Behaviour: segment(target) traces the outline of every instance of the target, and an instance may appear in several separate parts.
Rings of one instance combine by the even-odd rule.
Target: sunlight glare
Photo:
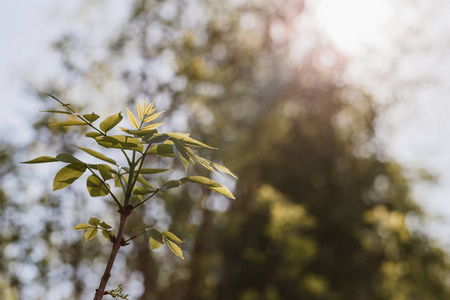
[[[347,54],[357,54],[366,46],[375,43],[383,42],[384,31],[383,30],[393,11],[392,3],[387,0],[379,0],[375,1],[371,0],[324,0],[316,2],[315,12],[320,27],[329,37],[336,46],[340,50]]]

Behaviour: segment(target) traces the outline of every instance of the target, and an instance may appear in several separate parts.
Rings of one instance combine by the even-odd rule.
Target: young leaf
[[[188,182],[190,182],[202,185],[210,189],[227,197],[231,199],[235,199],[235,198],[229,189],[222,185],[206,177],[200,176],[188,176],[181,179],[179,180],[183,183]]]
[[[75,126],[84,125],[88,125],[87,123],[81,120],[68,120],[70,121],[66,121],[50,124],[48,125],[50,126]]]
[[[163,124],[164,124],[162,121],[161,123],[157,123],[151,124],[148,125],[141,129],[144,130],[152,130],[162,125]]]
[[[165,239],[171,251],[176,255],[184,260],[183,254],[182,251],[179,246],[170,240],[166,238]]]
[[[150,190],[146,188],[140,187],[136,187],[135,189],[134,187],[133,194],[136,195],[143,195],[148,194],[154,192],[154,190]]]
[[[102,234],[107,240],[111,241],[111,237],[115,236],[113,235],[115,234],[111,231],[107,230],[102,230]]]
[[[152,121],[158,117],[163,113],[165,112],[163,111],[160,112],[155,114],[149,115],[149,116],[145,118],[144,123],[147,123]]]
[[[83,147],[74,146],[76,147],[95,157],[99,159],[103,160],[112,164],[117,165],[116,161],[104,155],[103,154],[93,150],[86,148],[81,148]]]
[[[173,146],[168,144],[160,144],[162,145],[158,145],[151,148],[147,153],[152,154],[157,154],[158,156],[165,157],[173,157],[175,156],[173,148]]]
[[[146,108],[144,113],[146,114],[144,115],[149,115],[153,112],[152,111],[154,104],[154,100],[152,103],[151,102],[147,108]]]
[[[155,187],[154,187],[149,183],[140,175],[139,174],[137,179],[143,186],[148,188],[149,189],[154,191],[155,189]]]
[[[236,179],[238,179],[238,177],[234,174],[227,168],[223,166],[210,161],[206,159],[203,158],[201,159],[209,163],[215,169],[220,172],[223,172],[235,178]]]
[[[98,228],[94,227],[96,228],[91,228],[87,229],[84,236],[85,238],[85,242],[87,242],[92,239],[96,236],[98,232]]]
[[[141,168],[140,173],[141,174],[153,174],[165,172],[171,170],[169,169],[161,169],[145,168]]]
[[[164,244],[164,238],[162,234],[162,233],[157,230],[153,228],[150,228],[148,231],[148,232],[151,237],[152,238],[161,244]]]
[[[140,104],[139,99],[137,102],[137,113],[140,121],[142,122],[144,118],[144,115],[143,110]]]
[[[93,226],[98,226],[100,224],[100,220],[98,218],[90,217],[90,221],[89,219],[88,223]]]
[[[167,133],[167,134],[173,141],[178,140],[182,141],[186,144],[192,146],[200,147],[215,150],[219,149],[205,144],[190,137],[189,138],[189,134],[177,133]]]
[[[87,137],[96,138],[94,137],[102,136],[102,134],[96,131],[92,131],[94,132],[88,132],[84,135]]]
[[[55,158],[48,156],[41,156],[29,161],[21,162],[22,163],[31,164],[44,163],[55,162],[59,161]]]
[[[99,165],[98,166],[98,170],[100,173],[102,177],[105,181],[113,178],[112,174],[108,166],[106,165],[101,164]]]
[[[105,196],[105,195],[109,194],[109,185],[105,183],[96,176],[92,175],[88,177],[87,182],[87,187],[89,194],[93,197]]]
[[[105,229],[109,229],[112,228],[110,225],[104,222],[100,222],[102,223],[99,223],[99,227],[100,226]]]
[[[106,133],[107,132],[115,127],[123,118],[120,111],[120,113],[112,115],[108,117],[103,121],[99,124],[101,130]]]
[[[92,227],[91,225],[84,223],[79,223],[81,224],[76,225],[78,226],[72,227],[72,229],[81,230],[87,229]]]
[[[170,189],[178,187],[182,184],[184,184],[179,180],[171,180],[167,182],[164,185],[158,189],[161,191],[164,191]]]
[[[131,125],[137,129],[139,129],[139,124],[137,120],[131,111],[127,108],[126,107],[127,112],[127,116],[129,121]]]
[[[163,231],[162,234],[163,235],[167,238],[171,240],[176,243],[182,243],[184,242],[172,233],[168,231]]]
[[[150,237],[149,241],[150,249],[151,250],[157,249],[161,247],[163,244],[164,243],[161,243],[155,239],[151,237]]]
[[[56,160],[63,162],[70,163],[81,164],[85,164],[85,163],[76,158],[72,155],[67,153],[61,153],[56,156]]]
[[[165,134],[162,134],[154,133],[148,135],[142,139],[144,143],[148,144],[159,143],[165,142],[170,137]]]
[[[93,122],[97,120],[100,116],[96,114],[94,112],[90,114],[84,114],[83,117],[88,121],[92,123]]]
[[[72,113],[68,111],[64,111],[52,110],[47,110],[45,111],[40,111],[43,112],[53,113],[62,114],[67,114],[71,115]]]
[[[81,176],[83,175],[83,174],[86,170],[86,165],[75,163],[66,166],[61,169],[55,176],[53,184],[53,189],[54,191],[62,189],[68,186]]]
[[[114,148],[128,150],[135,150],[141,152],[143,151],[143,146],[138,138],[128,136],[120,135],[113,135],[115,136],[110,136],[98,137],[94,139],[98,142],[97,143],[104,147],[109,148]]]

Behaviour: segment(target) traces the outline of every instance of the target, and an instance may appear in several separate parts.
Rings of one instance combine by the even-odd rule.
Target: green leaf
[[[108,157],[104,155],[103,154],[93,150],[86,148],[81,148],[83,147],[74,146],[97,158],[103,160],[112,164],[117,165],[116,161],[111,158]]]
[[[154,191],[155,189],[156,188],[151,185],[151,184],[147,182],[147,180],[140,175],[139,174],[137,179],[143,186],[148,188]]]
[[[95,138],[96,137],[104,135],[98,132],[94,131],[92,132],[88,132],[84,135],[87,137]]]
[[[102,234],[107,240],[111,241],[111,237],[115,235],[114,234],[112,231],[106,230],[102,230]]]
[[[98,226],[100,224],[100,220],[98,218],[90,217],[90,220],[87,222],[93,226]]]
[[[161,169],[145,168],[141,168],[140,173],[141,174],[153,174],[165,172],[170,170],[172,169]]]
[[[211,164],[213,168],[220,172],[223,172],[235,178],[236,179],[238,179],[238,177],[234,174],[227,168],[223,166],[210,161],[206,159],[202,158],[204,160]]]
[[[158,117],[163,113],[165,112],[163,111],[160,112],[155,114],[149,115],[149,116],[145,118],[144,123],[147,123],[152,121]]]
[[[152,103],[151,102],[147,108],[146,108],[144,113],[146,114],[144,115],[151,115],[151,114],[155,109],[152,110],[152,109],[154,105],[154,100]]]
[[[131,125],[137,129],[139,129],[139,124],[137,120],[131,111],[127,108],[126,107],[127,112],[127,116],[129,121]]]
[[[143,121],[144,117],[143,109],[142,108],[138,99],[137,104],[137,113],[140,121]]]
[[[176,255],[184,260],[183,254],[182,251],[179,246],[170,240],[166,238],[165,239],[171,251]]]
[[[84,236],[85,238],[85,242],[89,242],[88,241],[93,239],[97,234],[98,232],[98,228],[90,228],[88,229],[87,229]]]
[[[113,178],[112,174],[108,166],[103,164],[99,164],[101,165],[98,165],[98,170],[100,173],[103,179],[106,181]]]
[[[176,243],[183,243],[183,241],[177,237],[177,236],[172,233],[168,231],[163,231],[162,234],[163,235],[167,238],[171,240]]]
[[[164,238],[162,234],[162,233],[157,230],[153,228],[149,228],[151,229],[148,229],[148,234],[149,232],[150,237],[157,241],[158,243],[163,244],[164,244]]]
[[[116,135],[112,136],[108,136],[100,137],[95,138],[98,143],[99,144],[107,148],[114,148],[128,150],[135,150],[141,152],[143,151],[143,146],[138,138],[128,136],[120,135]]]
[[[91,225],[84,223],[79,223],[81,224],[76,225],[78,226],[72,227],[72,229],[81,230],[87,229],[92,227]]]
[[[182,184],[184,184],[179,180],[171,180],[167,182],[164,185],[158,189],[161,191],[164,191],[170,189],[178,187]]]
[[[81,164],[85,164],[85,163],[76,158],[72,155],[67,153],[61,153],[56,156],[56,160],[63,162],[70,163]]]
[[[165,134],[161,134],[155,133],[154,134],[150,134],[143,138],[143,142],[147,144],[160,143],[164,142],[169,139],[169,136]]]
[[[175,156],[173,148],[173,146],[168,144],[160,144],[162,145],[158,145],[151,148],[147,153],[152,154],[157,154],[158,156],[165,157],[173,157]]]
[[[187,172],[187,168],[190,162],[191,161],[189,156],[185,149],[183,149],[183,147],[178,145],[179,141],[175,142],[177,143],[174,142],[173,149],[173,151],[178,160],[181,162],[184,168],[185,172]]]
[[[53,184],[53,189],[54,191],[62,189],[68,186],[74,182],[77,179],[83,175],[83,174],[86,170],[86,165],[75,163],[67,165],[60,170],[58,172],[55,176]]]
[[[99,124],[101,130],[106,133],[107,132],[115,127],[123,118],[120,111],[120,113],[112,115],[108,117],[103,121]]]
[[[216,150],[219,148],[212,147],[194,139],[190,137],[189,138],[189,134],[177,133],[167,133],[167,134],[173,141],[178,140],[182,141],[186,144],[192,146],[200,147],[210,149]]]
[[[68,120],[70,121],[66,121],[50,124],[48,125],[50,126],[75,126],[84,125],[88,125],[87,123],[81,120]]]
[[[90,114],[84,114],[83,117],[88,121],[92,123],[93,122],[97,120],[100,116],[96,114],[94,112]]]
[[[99,223],[99,227],[100,226],[105,229],[109,229],[112,228],[110,225],[104,222],[100,222],[102,223]]]
[[[146,188],[142,187],[136,187],[135,189],[134,187],[133,194],[136,195],[143,195],[148,194],[154,192],[154,190],[150,190]]]
[[[153,130],[158,127],[164,124],[163,122],[159,123],[150,124],[142,128],[142,130]]]
[[[160,248],[163,244],[151,237],[149,240],[150,250],[152,250]]]
[[[231,199],[235,199],[235,198],[229,189],[222,185],[206,177],[200,176],[188,176],[181,179],[179,180],[183,183],[188,182],[190,182],[202,185],[210,189],[227,197]]]
[[[21,162],[22,163],[29,164],[46,163],[52,162],[56,162],[59,161],[55,158],[48,156],[41,156],[29,161]]]
[[[105,196],[105,195],[109,194],[109,185],[105,183],[96,176],[92,175],[88,177],[87,182],[87,187],[89,194],[93,197]]]
[[[158,131],[156,130],[149,130],[145,129],[137,130],[133,130],[122,127],[120,127],[121,130],[131,135],[140,136],[145,136],[149,134],[155,133]]]
[[[72,115],[72,113],[67,111],[50,110],[49,110],[45,110],[47,111],[40,111],[43,112],[53,113],[62,114],[67,114]]]

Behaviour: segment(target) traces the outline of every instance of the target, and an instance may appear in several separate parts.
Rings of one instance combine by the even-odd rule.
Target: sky
[[[382,103],[396,101],[385,115],[378,129],[389,155],[399,161],[410,174],[415,174],[414,170],[421,168],[428,170],[438,178],[435,184],[414,181],[414,197],[432,217],[440,217],[426,224],[425,230],[450,249],[450,184],[450,142],[446,138],[450,133],[450,102],[447,98],[450,93],[450,60],[447,56],[447,45],[450,38],[450,3],[439,0],[430,5],[425,0],[417,0],[413,2],[381,0],[376,1],[360,0],[318,0],[306,2],[306,21],[322,34],[348,58],[348,67],[345,74],[347,82],[365,87]],[[2,107],[0,111],[0,141],[6,140],[21,144],[31,137],[32,132],[29,121],[39,109],[27,91],[27,81],[37,87],[59,69],[59,60],[51,49],[51,43],[71,26],[79,26],[75,20],[76,4],[54,0],[40,1],[19,1],[6,1],[0,13],[0,96]],[[120,12],[120,1],[111,1],[112,10],[104,15],[113,17]]]

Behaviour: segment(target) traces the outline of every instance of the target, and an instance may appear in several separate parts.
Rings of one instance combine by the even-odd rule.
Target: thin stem
[[[144,231],[138,234],[133,236],[126,240],[124,241],[127,242],[128,242],[132,240],[145,233],[146,232],[148,231],[146,230],[144,230]]]
[[[126,222],[129,215],[128,213],[121,213],[119,230],[113,244],[112,250],[106,267],[100,283],[99,287],[96,291],[95,295],[94,300],[100,300],[103,298],[106,286],[109,279],[111,275],[111,270],[115,260],[118,251],[122,245],[122,238]]]
[[[140,202],[134,206],[133,205],[133,209],[134,209],[139,206],[143,204],[153,197],[154,196],[159,192],[159,190],[157,187],[156,190],[148,197],[144,200]]]

